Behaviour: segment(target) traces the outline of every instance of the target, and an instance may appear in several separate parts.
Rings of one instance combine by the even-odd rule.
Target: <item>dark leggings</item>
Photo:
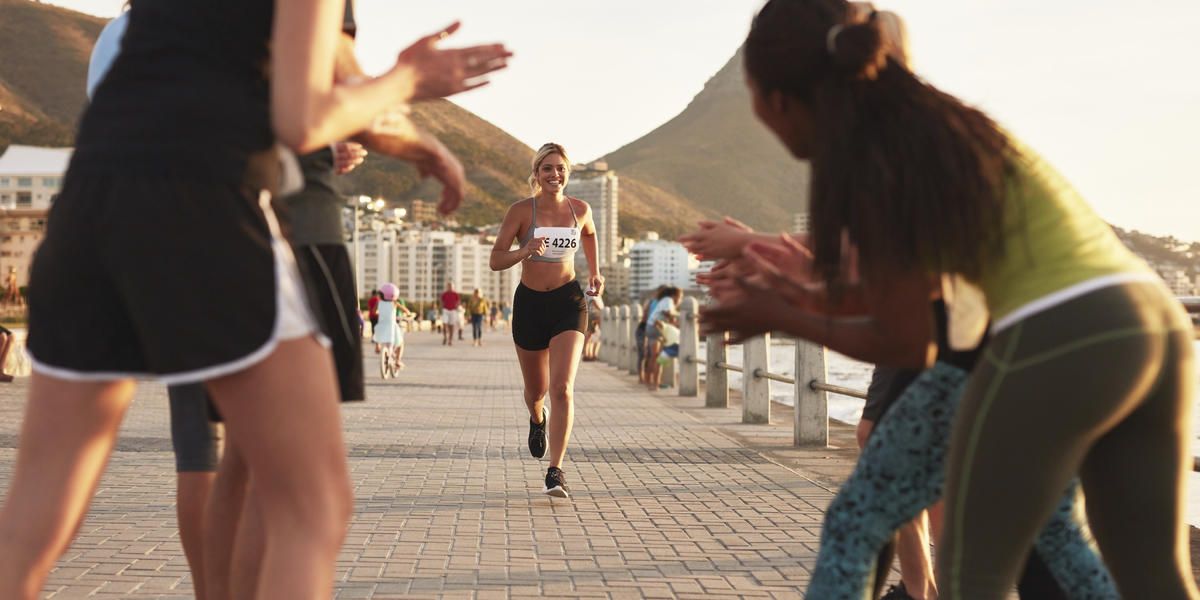
[[[956,407],[967,381],[966,371],[940,361],[910,385],[876,426],[857,463],[856,468],[827,509],[817,561],[806,597],[815,600],[862,600],[872,589],[877,554],[892,538],[894,531],[941,497],[945,478],[945,458]],[[1088,532],[1080,514],[1074,510],[1076,490],[1064,480],[1059,493],[1059,509],[1047,514],[1036,546],[1069,598],[1114,599],[1118,596],[1103,565],[1088,541]],[[1032,535],[1020,554],[1021,559],[1034,544]]]
[[[484,315],[471,315],[471,319],[473,340],[481,340],[483,331],[482,330]]]
[[[1078,472],[1086,494],[1089,522],[1124,598],[1183,599],[1200,597],[1191,576],[1182,487],[1192,461],[1189,450],[1192,398],[1195,382],[1191,325],[1180,306],[1159,283],[1141,282],[1107,286],[1030,316],[998,332],[967,384],[952,436],[946,492],[944,537],[938,556],[940,597],[947,600],[1003,600],[1039,527],[1052,512],[1060,491]]]

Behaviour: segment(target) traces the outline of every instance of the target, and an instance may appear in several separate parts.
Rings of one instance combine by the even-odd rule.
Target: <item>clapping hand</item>
[[[396,67],[406,66],[412,68],[415,78],[412,102],[445,97],[480,87],[488,83],[487,74],[505,68],[512,53],[502,44],[483,45],[454,49],[439,49],[438,43],[459,29],[462,23],[456,21],[439,32],[423,37],[400,53]]]
[[[742,251],[754,273],[766,288],[773,290],[792,303],[799,304],[806,300],[816,284],[812,272],[813,256],[810,250],[789,234],[781,234],[777,242],[754,241]]]
[[[753,229],[731,217],[726,217],[720,221],[699,221],[697,231],[678,237],[678,241],[684,245],[689,251],[703,259],[729,259],[738,257],[749,238],[748,234],[753,233]]]
[[[701,331],[706,334],[730,331],[731,335],[728,343],[735,344],[782,327],[786,318],[795,308],[780,295],[770,291],[761,291],[753,290],[743,285],[742,293],[734,294],[726,294],[720,299],[714,297],[715,303],[701,309],[699,317]]]
[[[339,175],[343,175],[350,172],[359,165],[363,163],[368,153],[360,143],[344,141],[335,143],[333,147],[335,166],[335,172]]]

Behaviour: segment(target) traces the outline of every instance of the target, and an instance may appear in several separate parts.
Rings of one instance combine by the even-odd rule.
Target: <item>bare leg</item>
[[[233,558],[230,573],[230,583],[231,597],[235,600],[253,600],[258,597],[257,590],[262,568],[262,558],[265,550],[266,540],[262,511],[253,481],[248,485],[233,551]]]
[[[225,451],[208,499],[203,545],[205,573],[206,600],[227,600],[232,597],[231,582],[231,570],[235,543],[244,505],[249,474],[245,458],[232,436],[227,436]]]
[[[565,456],[573,424],[573,386],[580,359],[583,342],[583,335],[576,331],[568,331],[555,336],[550,342],[549,353],[549,392],[551,404],[551,420],[548,431],[550,467],[560,467]]]
[[[81,523],[114,444],[119,425],[131,400],[135,385],[129,380],[93,383],[66,381],[34,372],[30,390],[14,474],[0,518],[0,599],[31,600],[36,598],[51,567],[68,546]]]
[[[348,476],[331,354],[311,338],[284,341],[267,359],[246,370],[208,383],[214,400],[227,422],[227,435],[244,455],[262,507],[266,544],[259,583],[260,599],[326,599],[331,596],[335,560],[344,537],[353,502]]]
[[[924,511],[910,522],[899,528],[896,547],[901,569],[901,578],[908,593],[917,600],[937,600],[937,592],[929,547],[928,525],[926,521],[926,514]]]
[[[530,351],[517,347],[516,350],[524,382],[524,398],[532,423],[542,423],[542,410],[549,383],[549,350]]]
[[[658,357],[661,350],[661,345],[656,340],[647,344],[647,362],[648,366],[647,387],[652,391],[658,389],[661,381],[661,375],[662,367],[658,362]]]
[[[216,476],[216,472],[202,471],[177,472],[177,517],[181,543],[191,573],[196,598],[208,599],[205,577],[203,545],[205,528],[205,510]]]
[[[7,360],[13,341],[13,334],[10,332],[1,333],[2,341],[0,344],[0,382],[10,382],[14,379],[12,375],[4,373],[4,368],[7,364]]]

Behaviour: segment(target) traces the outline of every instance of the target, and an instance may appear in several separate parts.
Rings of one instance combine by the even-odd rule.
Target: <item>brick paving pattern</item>
[[[440,346],[440,335],[410,333],[407,370],[388,382],[369,374],[367,402],[344,406],[343,414],[357,509],[338,563],[336,598],[511,598],[522,597],[646,598],[801,597],[815,553],[823,510],[831,496],[825,486],[779,464],[681,409],[677,398],[658,398],[637,386],[633,378],[598,363],[584,363],[576,388],[576,422],[565,468],[572,497],[563,501],[540,494],[546,463],[529,457],[525,444],[527,425],[520,374],[507,332],[485,333],[486,347]],[[144,384],[125,422],[120,441],[79,536],[51,576],[44,593],[55,600],[98,597],[189,598],[192,587],[176,530],[173,467],[164,387]],[[0,488],[8,487],[28,379],[0,388]],[[367,349],[368,372],[375,356]]]

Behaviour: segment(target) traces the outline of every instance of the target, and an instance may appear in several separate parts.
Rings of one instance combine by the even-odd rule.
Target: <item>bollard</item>
[[[603,314],[601,328],[601,334],[603,353],[601,360],[604,364],[611,365],[615,359],[617,346],[617,340],[614,334],[616,330],[618,317],[617,307],[608,306],[603,310]]]
[[[610,307],[605,307],[601,312],[601,324],[600,328],[601,338],[601,346],[598,355],[598,362],[607,363],[609,355],[609,346],[608,325],[610,318]]]
[[[616,342],[616,351],[611,365],[619,369],[625,364],[628,359],[627,355],[629,347],[628,334],[629,306],[625,305],[620,305],[617,310],[619,315],[614,330],[614,338]]]
[[[727,408],[729,404],[728,371],[720,364],[728,364],[728,348],[726,344],[728,337],[727,331],[719,334],[711,334],[706,337],[706,394],[705,407],[710,408]]]
[[[743,423],[770,423],[770,400],[769,379],[755,375],[756,371],[768,372],[770,363],[770,333],[743,342]]]
[[[626,325],[626,337],[630,349],[625,366],[630,375],[638,375],[640,372],[639,358],[637,349],[636,332],[637,328],[643,317],[643,309],[641,305],[635,304],[631,306],[629,322]]]
[[[795,374],[794,399],[795,403],[794,444],[798,446],[826,446],[828,442],[828,393],[823,390],[817,390],[810,387],[810,382],[825,383],[827,378],[826,359],[826,348],[797,338],[795,352]]]
[[[680,314],[680,345],[678,362],[680,375],[678,384],[680,396],[693,397],[698,396],[699,382],[699,362],[698,351],[699,343],[698,310],[699,304],[695,298],[685,298],[682,303],[682,308]]]

